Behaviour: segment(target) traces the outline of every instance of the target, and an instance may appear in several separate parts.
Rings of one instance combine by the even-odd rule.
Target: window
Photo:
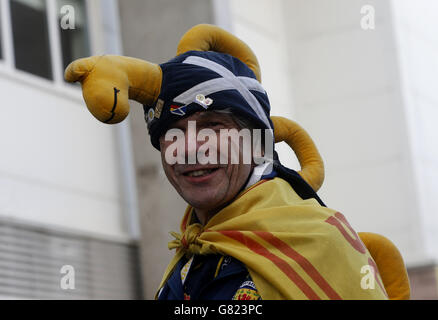
[[[86,0],[1,0],[3,13],[1,17],[5,20],[1,26],[5,29],[0,31],[0,59],[5,59],[11,67],[57,82],[62,82],[64,68],[73,60],[90,55],[89,33],[88,29]],[[67,27],[60,22],[68,20]]]
[[[16,68],[25,71],[35,74],[48,79],[52,79],[52,72],[48,28],[46,14],[46,0],[11,0],[10,5],[14,54]]]

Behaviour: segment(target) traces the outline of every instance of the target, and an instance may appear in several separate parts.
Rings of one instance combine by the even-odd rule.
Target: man
[[[241,41],[225,31],[213,26],[200,25],[193,28],[181,39],[176,58],[158,66],[137,59],[111,56],[93,57],[73,62],[66,70],[65,78],[69,81],[81,81],[85,100],[89,109],[95,117],[106,123],[122,122],[129,110],[128,97],[144,104],[145,115],[152,145],[161,152],[163,168],[169,181],[188,204],[181,223],[181,234],[171,233],[175,238],[168,247],[177,251],[165,272],[156,299],[387,299],[386,292],[374,261],[359,237],[342,214],[326,207],[316,193],[323,180],[323,164],[312,141],[298,125],[283,118],[270,118],[269,100],[260,83],[260,75],[257,60],[250,49]],[[276,142],[284,140],[294,149],[302,167],[299,173],[282,166],[274,151],[274,133]],[[245,129],[250,131],[249,149],[245,149]],[[365,269],[374,271],[369,274],[362,274]]]
[[[192,221],[205,227],[211,218],[235,199],[237,195],[247,188],[252,174],[256,165],[253,161],[245,163],[243,153],[244,149],[240,140],[234,147],[238,155],[238,163],[232,163],[231,137],[227,136],[230,140],[224,151],[220,149],[220,132],[230,131],[235,132],[254,127],[247,120],[235,115],[230,110],[228,113],[211,111],[200,111],[176,121],[171,125],[172,129],[178,128],[186,133],[190,130],[189,123],[195,123],[198,131],[191,138],[188,133],[184,140],[184,162],[170,164],[166,156],[168,150],[175,142],[170,139],[165,139],[166,135],[160,136],[160,146],[163,168],[170,182],[185,201],[193,207]],[[181,259],[177,268],[180,272],[174,274],[160,292],[159,299],[214,299],[237,299],[241,300],[259,299],[260,296],[245,266],[239,261],[228,255],[194,255]],[[213,147],[206,149],[211,153],[215,153],[213,160],[205,164],[189,164],[187,159],[190,154],[198,155],[201,148],[208,143]],[[207,128],[213,131],[206,141],[197,141],[198,132]],[[221,154],[227,160],[220,163]],[[190,138],[196,141],[185,141]],[[252,138],[249,145],[253,145]]]

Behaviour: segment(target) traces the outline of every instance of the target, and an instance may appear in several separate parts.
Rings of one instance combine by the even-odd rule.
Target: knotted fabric
[[[200,254],[204,255],[207,254],[218,253],[211,244],[205,243],[200,242],[198,239],[204,230],[202,225],[198,223],[195,223],[188,226],[182,234],[174,232],[169,232],[176,239],[168,243],[169,249],[175,249],[180,250],[188,256],[196,254]]]

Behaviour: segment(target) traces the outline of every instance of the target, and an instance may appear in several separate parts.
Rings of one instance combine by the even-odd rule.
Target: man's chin
[[[182,196],[187,203],[196,209],[199,209],[205,211],[213,211],[218,207],[221,205],[221,199],[215,195],[202,194],[201,198],[199,193],[196,194],[186,194],[182,195]]]
[[[197,198],[191,198],[191,197],[185,199],[187,203],[189,203],[192,207],[197,208],[201,210],[207,211],[214,210],[220,203],[217,199],[213,198],[205,198],[201,199]]]

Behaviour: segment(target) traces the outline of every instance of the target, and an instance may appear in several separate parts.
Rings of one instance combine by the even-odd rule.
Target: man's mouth
[[[213,168],[209,169],[203,169],[186,172],[183,174],[184,176],[193,177],[201,177],[206,176],[218,170],[218,168]]]

